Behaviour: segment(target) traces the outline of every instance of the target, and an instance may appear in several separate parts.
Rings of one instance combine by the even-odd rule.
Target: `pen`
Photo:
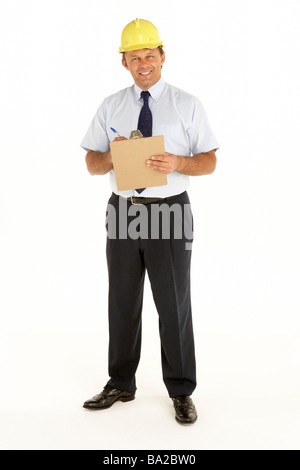
[[[117,132],[114,128],[110,127],[110,128],[114,133],[118,134],[119,138],[120,137],[120,133],[119,135],[118,130]]]

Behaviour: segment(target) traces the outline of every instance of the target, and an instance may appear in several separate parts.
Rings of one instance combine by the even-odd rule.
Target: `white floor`
[[[281,396],[274,397],[260,396],[254,397],[250,395],[238,396],[196,394],[199,416],[198,422],[190,427],[179,426],[174,420],[171,406],[168,400],[162,396],[141,394],[136,401],[125,404],[119,403],[105,412],[91,412],[82,410],[74,398],[64,407],[58,405],[55,409],[15,409],[1,412],[1,449],[28,449],[39,450],[70,449],[104,450],[122,449],[167,450],[236,449],[299,449],[299,405],[295,397]]]
[[[198,386],[193,396],[198,412],[198,420],[193,426],[181,426],[175,421],[172,403],[167,394],[161,378],[158,334],[144,335],[143,352],[137,376],[138,388],[136,400],[126,403],[119,402],[107,410],[93,412],[82,408],[82,402],[100,391],[106,380],[106,341],[99,342],[99,330],[67,331],[14,332],[14,336],[6,338],[7,364],[2,375],[0,421],[0,449],[51,449],[151,450],[252,449],[300,449],[299,428],[300,418],[298,361],[290,361],[293,339],[278,331],[278,337],[236,336],[220,331],[199,331],[196,321],[198,370]]]

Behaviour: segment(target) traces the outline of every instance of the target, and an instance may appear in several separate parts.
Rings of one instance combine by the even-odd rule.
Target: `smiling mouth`
[[[147,72],[141,73],[140,74],[140,75],[146,77],[150,75],[152,71]]]

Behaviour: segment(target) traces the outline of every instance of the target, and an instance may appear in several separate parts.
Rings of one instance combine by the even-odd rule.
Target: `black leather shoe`
[[[106,385],[101,393],[98,394],[86,401],[83,405],[84,408],[93,409],[104,409],[108,408],[113,405],[116,401],[121,400],[119,401],[125,402],[130,401],[135,399],[135,395],[128,392],[123,391],[113,388],[108,385]]]
[[[183,396],[178,396],[174,398],[172,398],[176,414],[175,418],[178,423],[183,424],[190,424],[194,423],[197,419],[197,412],[194,404],[190,396],[182,395]]]

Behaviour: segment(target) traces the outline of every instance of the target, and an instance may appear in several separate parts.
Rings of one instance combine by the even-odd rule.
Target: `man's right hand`
[[[103,175],[109,172],[113,168],[111,152],[110,150],[104,153],[89,150],[86,155],[86,162],[88,171],[92,175]],[[128,140],[126,137],[120,136],[113,140],[116,141]]]
[[[117,137],[116,137],[113,142],[118,141],[125,140],[129,140],[125,137],[121,136]]]

